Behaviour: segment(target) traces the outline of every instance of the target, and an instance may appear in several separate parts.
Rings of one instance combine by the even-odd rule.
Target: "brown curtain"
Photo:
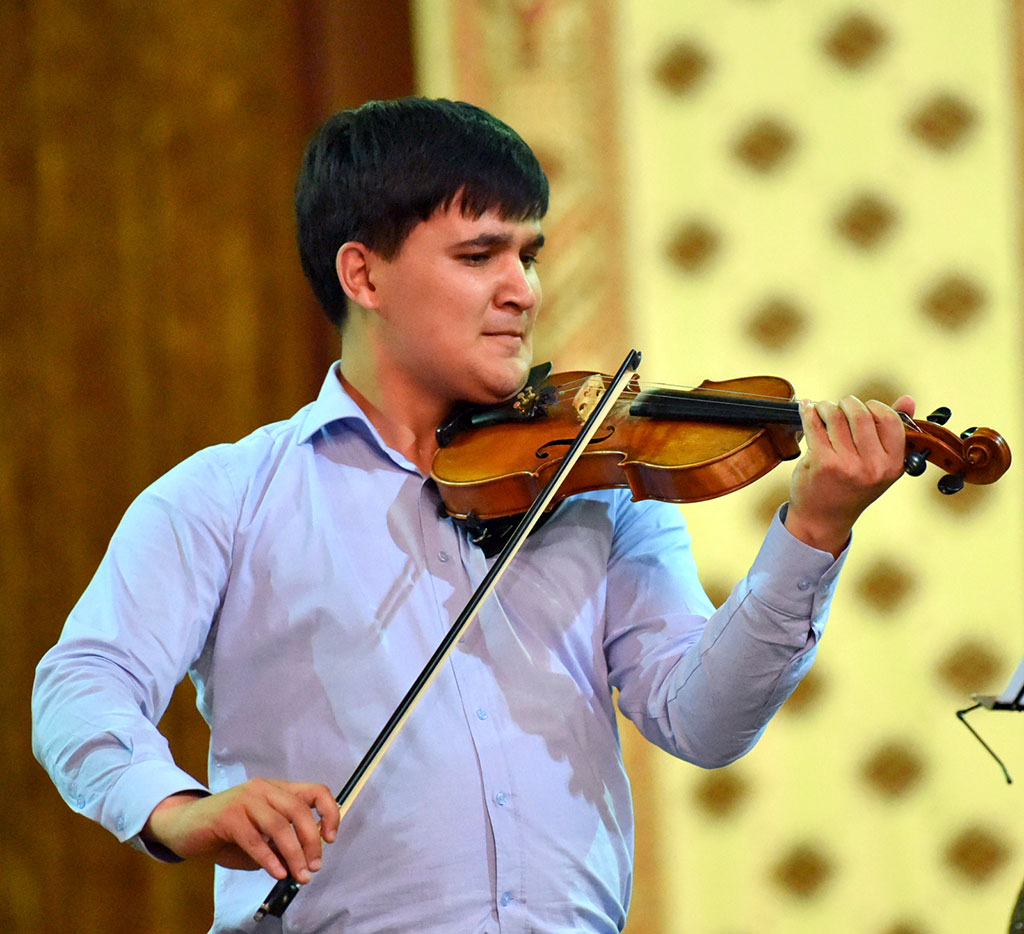
[[[125,506],[146,484],[199,447],[238,437],[268,421],[286,416],[311,398],[339,347],[303,280],[294,245],[291,191],[304,139],[328,112],[370,99],[414,91],[407,3],[381,0],[367,10],[323,0],[215,0],[201,4],[178,0],[6,0],[0,4],[0,170],[4,186],[0,203],[0,618],[5,638],[1,687],[0,930],[14,932],[198,932],[211,922],[211,870],[198,865],[163,866],[118,843],[102,829],[68,810],[30,753],[28,699],[35,663],[59,633],[64,619],[88,581]],[[188,685],[180,689],[163,725],[182,766],[205,777],[205,732]]]

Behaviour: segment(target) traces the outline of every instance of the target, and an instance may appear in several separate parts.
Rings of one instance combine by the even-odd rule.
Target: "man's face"
[[[385,330],[386,364],[400,369],[403,377],[433,398],[449,403],[462,401],[493,404],[512,395],[523,385],[532,361],[532,331],[542,298],[535,262],[543,242],[540,221],[509,222],[490,210],[478,219],[464,217],[457,202],[448,211],[440,212],[413,228],[394,260],[377,260],[374,277],[378,312]]]

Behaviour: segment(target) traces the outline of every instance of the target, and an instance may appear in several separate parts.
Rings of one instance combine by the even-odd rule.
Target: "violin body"
[[[781,462],[799,456],[799,416],[785,424],[727,424],[705,420],[639,416],[631,413],[637,398],[619,399],[564,483],[556,501],[576,493],[609,488],[629,488],[635,500],[650,498],[679,503],[702,501],[730,493],[762,477]],[[479,429],[458,435],[434,457],[432,474],[449,514],[460,520],[472,514],[481,521],[526,512],[578,432],[588,410],[575,389],[594,377],[593,373],[569,372],[550,377],[558,398],[541,416]],[[778,377],[747,377],[728,381],[705,381],[697,390],[793,402],[793,386]],[[611,378],[599,374],[597,378],[606,385]]]
[[[628,488],[636,500],[652,498],[675,503],[699,502],[725,495],[758,480],[783,461],[800,456],[801,421],[792,385],[779,377],[760,376],[721,381],[707,380],[693,390],[640,390],[635,380],[611,410],[562,485],[554,502],[573,494],[600,489]],[[462,423],[484,425],[467,429],[445,425],[437,432],[442,444],[433,461],[432,474],[448,512],[454,519],[482,523],[525,513],[543,489],[611,379],[601,374],[570,372],[549,376],[549,364],[536,369],[539,379],[517,399],[497,409],[476,412]],[[945,472],[938,487],[945,494],[957,492],[966,483],[991,484],[1007,471],[1012,456],[1005,440],[990,428],[971,428],[959,436],[942,426],[950,412],[941,408],[920,422],[905,415],[907,473],[921,474],[930,461]]]

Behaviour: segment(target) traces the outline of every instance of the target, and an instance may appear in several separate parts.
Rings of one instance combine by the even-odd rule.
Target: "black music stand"
[[[982,744],[1000,766],[1008,784],[1013,782],[1001,760],[981,737],[965,719],[967,713],[979,707],[983,707],[990,710],[1008,710],[1019,711],[1024,710],[1024,658],[1019,665],[1001,694],[997,695],[972,695],[976,702],[973,706],[956,712],[960,719]],[[1009,934],[1024,934],[1024,886],[1022,886],[1010,918]]]

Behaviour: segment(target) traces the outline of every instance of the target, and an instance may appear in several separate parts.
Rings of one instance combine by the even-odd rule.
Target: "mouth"
[[[521,332],[504,331],[502,332],[488,332],[483,335],[485,337],[495,338],[509,340],[521,341],[525,340],[525,334]]]

